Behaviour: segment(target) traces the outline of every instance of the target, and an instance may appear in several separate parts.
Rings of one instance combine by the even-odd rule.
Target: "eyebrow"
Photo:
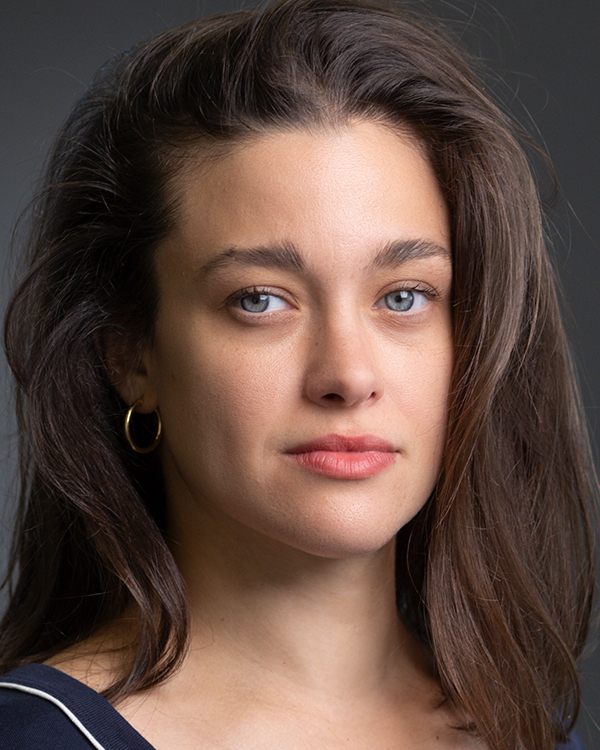
[[[386,244],[369,265],[370,270],[377,270],[395,267],[400,265],[408,261],[425,259],[438,256],[450,261],[451,259],[450,251],[446,248],[429,240],[421,239],[396,240]]]
[[[199,277],[205,277],[215,270],[235,264],[259,266],[269,268],[277,268],[282,270],[300,272],[305,270],[305,264],[300,254],[293,244],[285,242],[272,246],[261,246],[245,248],[232,247],[220,253],[208,261],[200,268],[198,273]]]
[[[204,278],[216,270],[236,264],[273,268],[294,272],[301,272],[306,269],[306,265],[298,249],[289,241],[271,246],[262,246],[243,248],[231,247],[215,256],[202,265],[198,272],[199,278]],[[398,266],[407,261],[440,256],[446,259],[450,260],[450,253],[445,247],[425,239],[407,239],[394,241],[386,244],[377,254],[369,265],[369,270],[378,270]]]

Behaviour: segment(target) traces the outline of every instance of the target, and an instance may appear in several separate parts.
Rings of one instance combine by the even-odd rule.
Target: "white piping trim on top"
[[[99,743],[71,710],[54,696],[44,691],[15,683],[5,682],[0,682],[0,688],[5,688],[14,689],[40,697],[56,705],[70,720],[81,732],[96,750],[107,750],[104,746]]]

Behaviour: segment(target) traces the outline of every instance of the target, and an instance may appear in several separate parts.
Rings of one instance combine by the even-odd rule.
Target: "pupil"
[[[396,311],[405,311],[411,308],[414,300],[412,292],[405,290],[400,290],[402,291],[392,293],[386,296],[387,306]]]
[[[268,308],[269,302],[269,297],[270,296],[256,293],[243,297],[241,300],[241,305],[247,312],[264,312]]]

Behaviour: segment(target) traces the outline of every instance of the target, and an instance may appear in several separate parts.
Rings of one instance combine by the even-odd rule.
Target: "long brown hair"
[[[415,133],[428,152],[451,212],[454,272],[453,307],[456,361],[450,405],[447,445],[440,480],[424,511],[398,534],[397,583],[399,612],[430,649],[443,691],[470,719],[491,748],[549,750],[570,728],[580,702],[576,664],[587,634],[593,582],[590,510],[593,501],[592,466],[573,373],[558,311],[553,274],[545,247],[536,189],[514,127],[489,99],[452,42],[433,24],[400,9],[367,0],[278,0],[262,9],[199,19],[120,55],[101,71],[60,132],[32,218],[26,273],[8,308],[5,333],[9,361],[16,377],[22,463],[22,498],[11,568],[12,592],[0,635],[1,669],[45,659],[86,638],[133,606],[139,619],[134,658],[106,694],[112,700],[166,679],[179,664],[186,647],[186,605],[183,581],[164,540],[165,499],[156,459],[133,456],[121,437],[124,406],[112,386],[103,352],[107,341],[117,338],[135,355],[152,337],[157,300],[152,253],[177,221],[177,201],[170,186],[189,151],[217,158],[220,151],[269,130],[369,118]]]

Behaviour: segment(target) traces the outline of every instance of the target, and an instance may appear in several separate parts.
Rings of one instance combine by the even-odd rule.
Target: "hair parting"
[[[32,229],[26,252],[28,268],[8,307],[4,342],[16,380],[21,449],[22,495],[12,558],[10,602],[0,630],[0,668],[47,659],[123,618],[135,624],[123,675],[104,692],[111,701],[159,683],[173,673],[185,653],[187,634],[186,591],[169,547],[164,492],[156,456],[132,455],[121,433],[126,407],[116,393],[106,352],[109,341],[129,352],[132,365],[151,338],[158,303],[152,254],[178,220],[177,178],[189,162],[214,159],[260,134],[283,129],[342,127],[353,120],[372,119],[416,137],[433,165],[450,212],[453,260],[453,316],[455,360],[445,455],[437,487],[423,511],[399,533],[397,543],[397,594],[400,613],[430,651],[445,696],[463,711],[468,723],[494,750],[550,749],[565,736],[578,714],[579,688],[576,664],[587,636],[594,576],[591,523],[595,486],[588,442],[573,369],[558,310],[554,275],[545,245],[537,192],[515,127],[490,100],[452,40],[433,23],[401,7],[367,0],[278,0],[260,9],[198,19],[127,51],[104,67],[69,117],[55,144],[39,199],[31,214]]]

